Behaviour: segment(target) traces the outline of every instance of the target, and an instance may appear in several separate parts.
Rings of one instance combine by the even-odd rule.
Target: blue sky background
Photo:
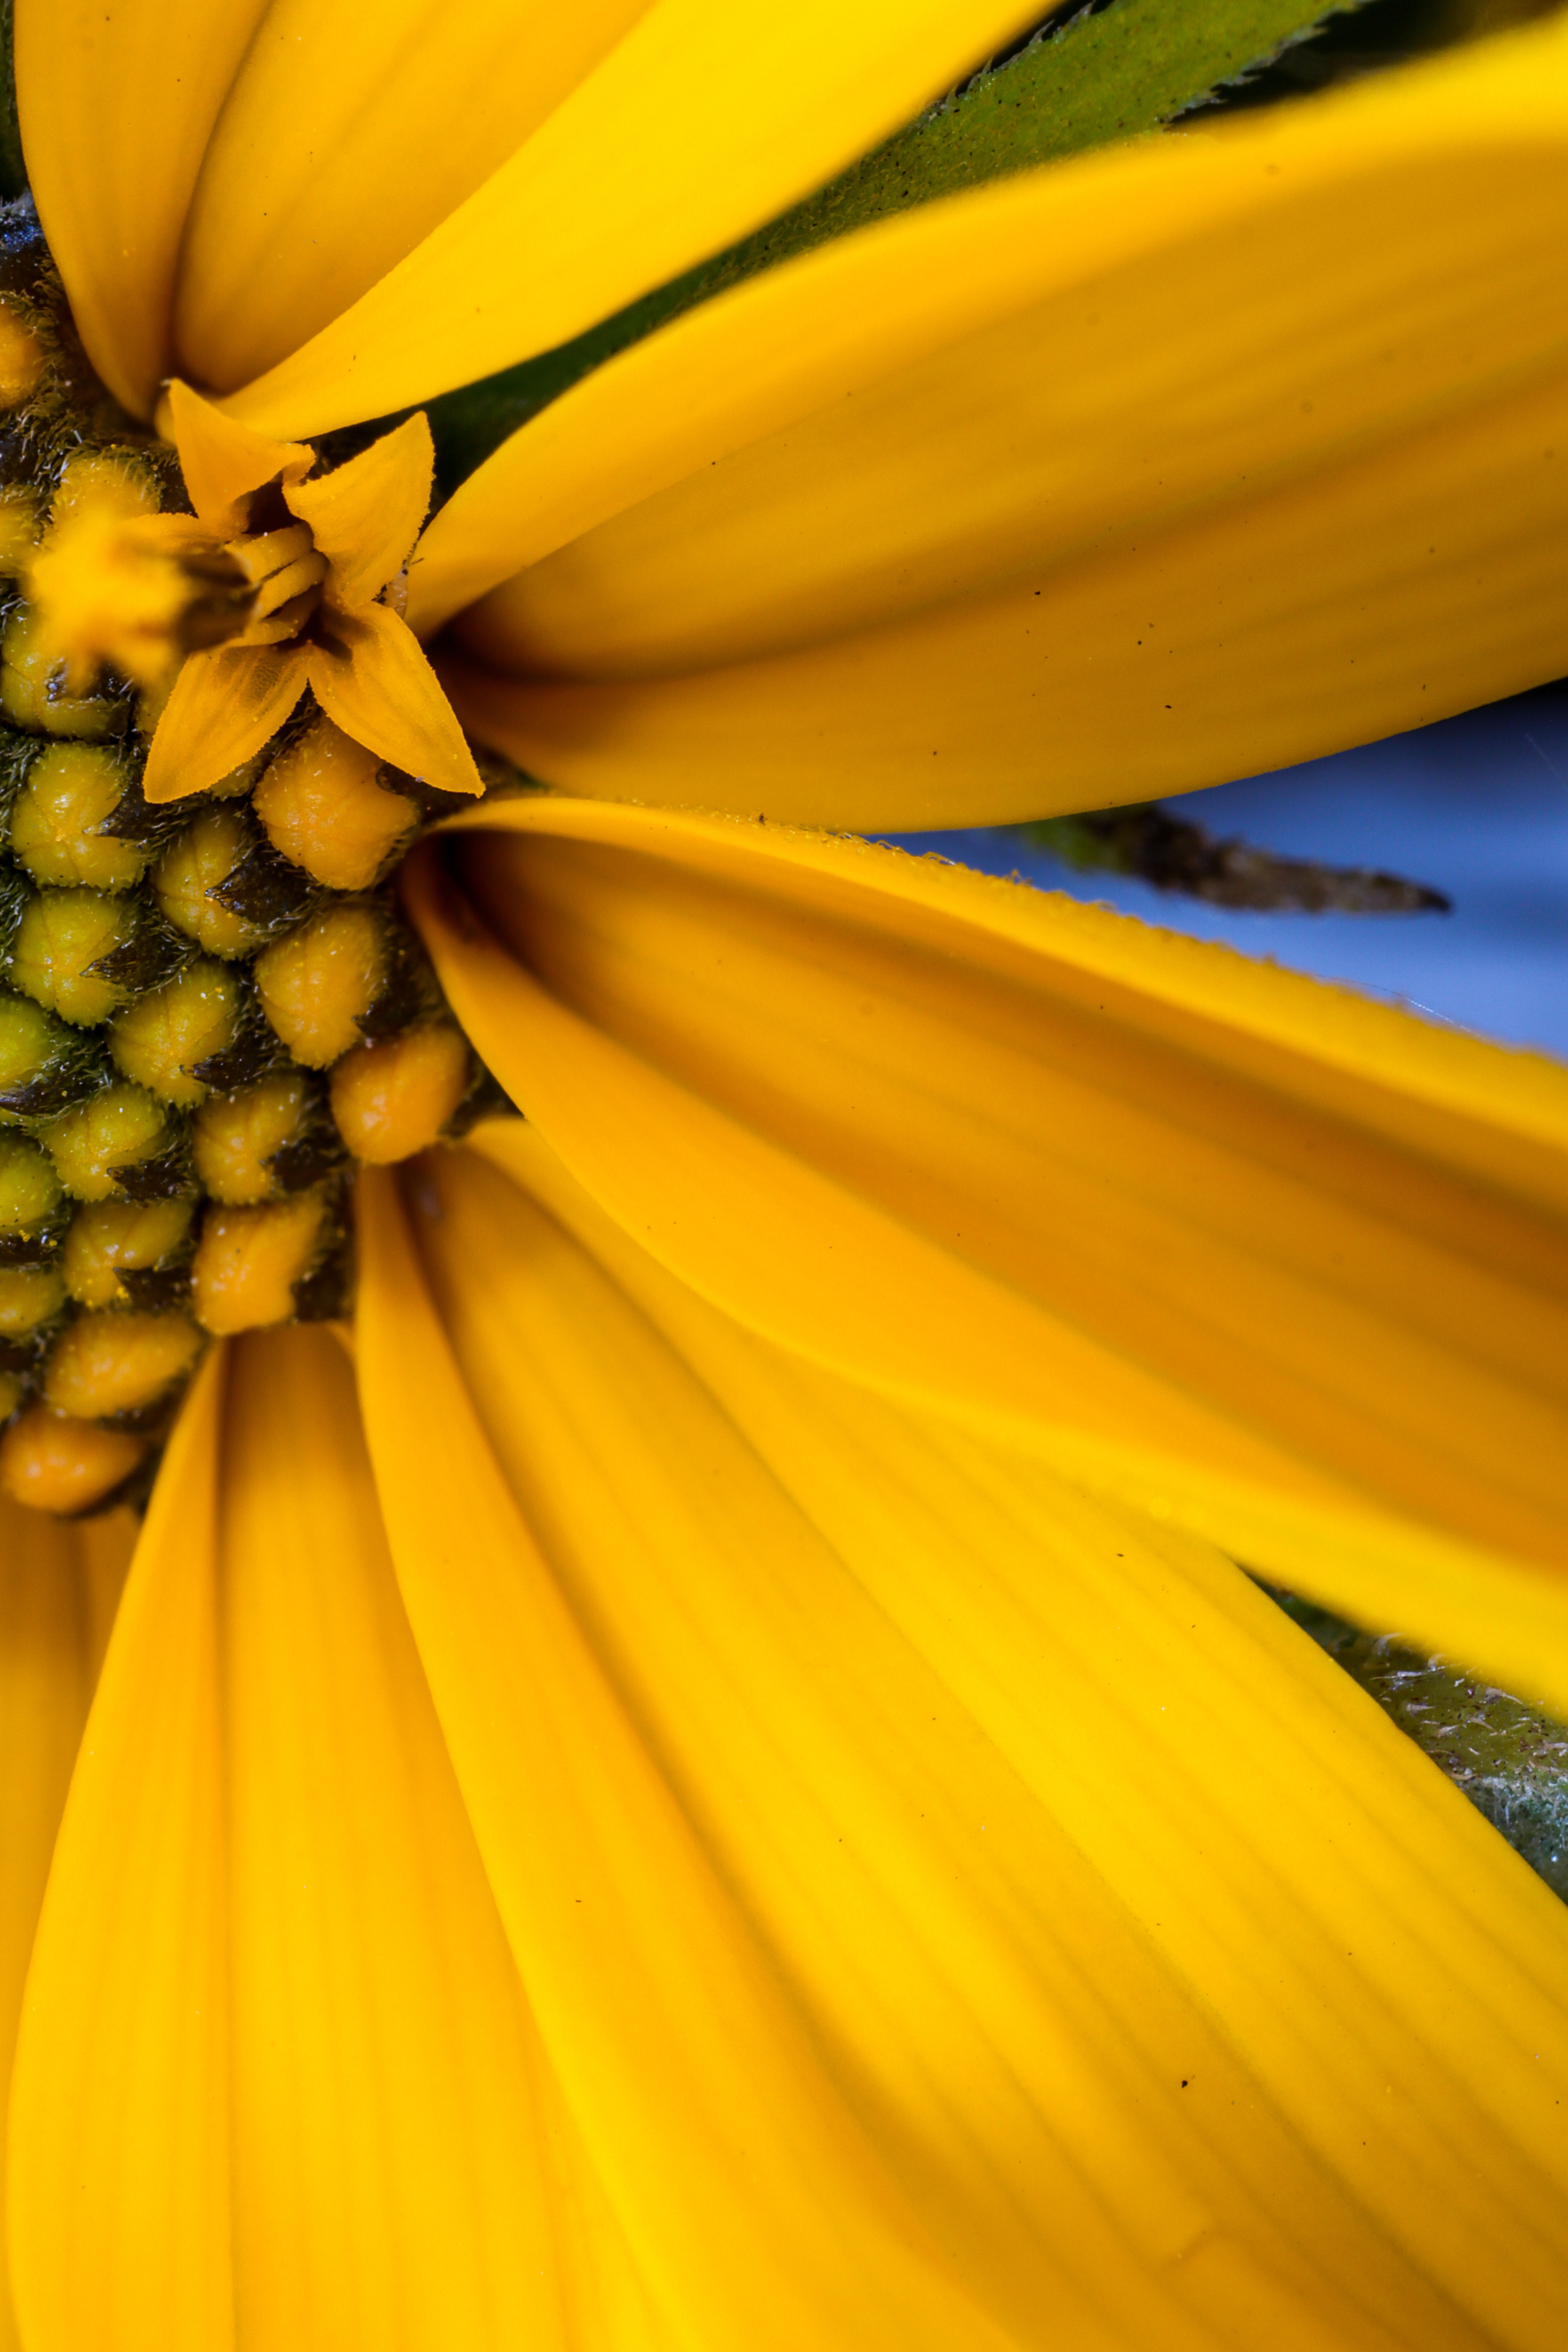
[[[964,864],[1111,905],[1127,913],[1403,1002],[1417,1012],[1518,1045],[1535,1045],[1568,1061],[1568,686],[1539,690],[1373,746],[1163,803],[1222,836],[1236,834],[1273,851],[1340,864],[1383,867],[1443,889],[1454,901],[1453,913],[1397,916],[1267,914],[1220,909],[1107,873],[1077,873],[1004,828],[900,835],[910,850],[937,850]]]

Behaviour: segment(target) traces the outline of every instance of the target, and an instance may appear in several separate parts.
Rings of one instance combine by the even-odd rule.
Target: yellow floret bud
[[[141,880],[148,861],[147,849],[97,831],[117,808],[127,789],[127,772],[114,752],[103,745],[65,741],[45,750],[32,764],[9,815],[9,839],[12,854],[37,884],[57,887],[83,886],[116,893],[132,888]]]
[[[307,1080],[298,1072],[285,1072],[206,1102],[192,1123],[192,1146],[196,1176],[214,1199],[228,1204],[249,1204],[275,1199],[283,1189],[271,1163],[284,1148],[299,1139],[310,1103]]]
[[[70,1226],[61,1256],[61,1269],[68,1294],[81,1306],[100,1308],[124,1303],[132,1297],[121,1278],[124,1273],[152,1270],[178,1256],[188,1234],[195,1202],[187,1197],[143,1203],[106,1201],[79,1210]]]
[[[37,502],[31,492],[22,486],[9,486],[0,490],[0,578],[14,579],[24,575],[31,567],[39,537],[39,517]]]
[[[42,1139],[68,1192],[80,1201],[96,1202],[117,1196],[117,1177],[166,1150],[173,1134],[164,1108],[154,1097],[131,1083],[108,1086],[77,1108],[61,1115],[42,1130]]]
[[[65,1287],[59,1272],[53,1266],[38,1267],[0,1267],[0,1336],[9,1339],[24,1338],[49,1321],[58,1311],[65,1300]]]
[[[124,1002],[128,992],[123,984],[91,970],[92,965],[129,944],[138,930],[134,906],[122,899],[87,888],[43,891],[29,901],[14,940],[6,977],[12,986],[72,1024],[91,1026],[102,1022]]]
[[[47,363],[42,342],[15,302],[0,297],[0,409],[11,409],[29,398],[42,382]]]
[[[319,1257],[328,1207],[323,1194],[312,1192],[268,1206],[215,1208],[207,1212],[192,1268],[193,1297],[198,1319],[206,1330],[221,1337],[289,1321],[295,1312],[294,1289]]]
[[[0,989],[0,1121],[58,1111],[98,1082],[97,1055],[89,1039],[27,998]]]
[[[202,960],[166,984],[143,996],[115,1016],[109,1028],[110,1051],[116,1066],[126,1076],[169,1102],[190,1108],[202,1101],[210,1090],[207,1082],[193,1075],[193,1066],[226,1050],[234,1042],[239,1022],[240,998],[237,982],[222,964]]]
[[[81,449],[70,456],[62,469],[51,501],[51,522],[57,526],[91,514],[112,513],[127,520],[157,513],[161,501],[156,472],[147,459],[131,448]]]
[[[16,1501],[31,1508],[67,1517],[89,1510],[112,1494],[142,1465],[149,1449],[145,1440],[70,1418],[42,1406],[34,1406],[0,1437],[0,1487]]]
[[[262,1008],[270,1025],[298,1062],[311,1068],[324,1068],[362,1040],[360,1023],[376,1004],[389,971],[384,921],[374,908],[362,904],[331,907],[257,958],[254,972]]]
[[[36,1143],[16,1135],[0,1135],[0,1250],[5,1243],[46,1229],[61,1207],[63,1191],[58,1175],[45,1151]]]
[[[209,893],[233,873],[254,841],[244,813],[236,807],[205,811],[159,859],[151,875],[154,897],[167,920],[213,955],[233,960],[250,954],[267,936],[264,929],[230,911]]]
[[[165,687],[185,652],[222,641],[245,628],[256,594],[244,567],[223,551],[217,536],[189,516],[162,514],[156,475],[133,451],[81,451],[67,465],[53,501],[50,525],[27,572],[27,593],[38,614],[39,641],[51,659],[64,664],[69,691],[83,693],[105,662],[149,690]]]
[[[337,890],[363,890],[375,878],[391,853],[414,829],[419,812],[408,798],[376,782],[383,764],[378,755],[347,736],[330,719],[321,716],[267,768],[255,791],[254,806],[274,848],[317,880]]]
[[[0,635],[0,715],[25,730],[87,740],[105,740],[115,732],[121,712],[114,701],[65,690],[60,658],[33,607],[22,604],[12,614]]]
[[[57,1411],[88,1422],[143,1415],[164,1402],[193,1369],[205,1343],[186,1315],[175,1313],[150,1314],[109,1312],[83,1314],[62,1331],[52,1346],[44,1372],[44,1400]]]
[[[400,1161],[433,1143],[452,1118],[468,1089],[472,1069],[468,1042],[452,1024],[437,1023],[406,1031],[399,1036],[362,1045],[342,1057],[332,1069],[329,1090],[333,1118],[345,1144],[356,1159],[375,1165]]]
[[[0,1372],[0,1423],[6,1421],[18,1408],[26,1392],[26,1381],[20,1374],[14,1372]]]
[[[200,1334],[185,1315],[109,1312],[83,1314],[61,1333],[50,1351],[44,1373],[44,1397],[58,1411],[89,1422],[142,1413],[161,1402],[193,1369],[204,1344]]]

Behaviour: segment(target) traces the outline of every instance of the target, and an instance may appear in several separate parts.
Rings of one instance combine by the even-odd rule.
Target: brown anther
[[[68,1325],[55,1342],[44,1370],[44,1400],[58,1411],[89,1422],[144,1412],[165,1396],[192,1370],[203,1347],[202,1336],[185,1315],[111,1311],[86,1313]]]
[[[347,1149],[361,1161],[380,1165],[400,1161],[435,1142],[458,1109],[472,1078],[472,1062],[467,1040],[453,1024],[435,1023],[352,1050],[334,1066],[329,1085],[332,1116]]]
[[[295,1313],[294,1286],[309,1273],[319,1254],[327,1215],[326,1197],[314,1191],[268,1206],[213,1208],[207,1212],[192,1268],[192,1288],[196,1316],[205,1330],[220,1337],[288,1322]]]
[[[90,1509],[121,1486],[142,1464],[149,1449],[146,1441],[121,1432],[112,1431],[35,1405],[18,1418],[0,1439],[0,1486],[15,1502],[66,1518]]]

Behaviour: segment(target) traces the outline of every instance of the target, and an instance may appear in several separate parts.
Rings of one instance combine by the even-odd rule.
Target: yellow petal
[[[442,790],[478,795],[484,788],[470,750],[439,682],[407,625],[384,604],[368,604],[351,614],[333,612],[324,641],[286,649],[302,659],[319,704],[344,732],[411,776]]]
[[[501,667],[595,677],[688,668],[824,637],[1098,550],[1106,538],[1265,488],[1488,399],[1503,382],[1563,373],[1566,317],[1554,229],[1568,179],[1563,30],[1555,25],[1514,44],[1367,84],[1317,106],[1242,116],[1218,134],[1152,142],[1016,178],[831,245],[690,313],[587,378],[504,445],[444,507],[421,549],[409,618],[423,631],[523,566],[536,566],[468,625],[471,641]]]
[[[275,0],[217,123],[195,194],[182,261],[177,335],[187,363],[205,382],[241,382],[285,356],[365,291],[501,165],[645,11],[648,0],[580,0],[568,9],[543,0],[464,0],[457,6],[423,0],[389,0],[369,11],[353,0]]]
[[[228,2212],[228,2071],[214,1533],[221,1371],[210,1361],[199,1377],[169,1449],[125,1591],[60,1829],[26,1989],[12,2097],[10,2237],[14,2298],[26,2352],[220,2352],[233,2341]]]
[[[233,534],[248,527],[248,497],[262,487],[276,482],[288,486],[300,482],[315,465],[315,452],[300,443],[276,440],[239,425],[178,379],[168,387],[167,425],[178,450],[183,478],[199,518],[212,529]]]
[[[536,2105],[537,2045],[416,1654],[384,1540],[346,1360],[326,1331],[298,1330],[241,1343],[232,1374],[221,1507],[226,1755],[229,1771],[237,2297],[244,2341],[338,2352],[565,2346]]]
[[[1568,386],[1568,312],[1554,226],[1568,207],[1568,138],[1554,152],[1450,152],[1339,172],[1337,185],[1280,194],[1258,175],[1231,220],[1182,244],[1165,236],[1157,187],[1143,187],[1142,253],[932,355],[690,475],[526,572],[464,631],[485,657],[548,677],[607,678],[684,673],[823,642],[1029,576],[1029,587],[1203,509],[1250,501],[1291,480],[1316,479],[1352,546],[1362,524],[1350,485],[1368,486],[1367,459],[1418,437],[1429,561],[1451,570],[1474,551],[1451,537],[1473,485],[1452,461],[1452,428],[1510,421],[1492,497],[1507,502],[1511,537],[1553,480],[1536,432],[1521,426]],[[1354,654],[1366,624],[1354,568],[1342,565],[1343,652]],[[1444,640],[1410,646],[1407,666],[1426,675],[1449,650]],[[1379,608],[1379,630],[1401,635],[1398,603]],[[1378,237],[1354,239],[1352,222],[1374,215]]]
[[[410,1191],[418,1243],[458,1364],[513,1493],[743,1909],[759,1923],[818,2040],[853,2074],[889,2142],[905,2144],[931,2183],[928,2225],[1021,2346],[1101,2340],[1137,2345],[1553,2342],[1567,2264],[1561,2115],[1568,2039],[1555,1990],[1568,1955],[1563,1908],[1367,1701],[1225,1560],[781,1358],[673,1282],[573,1188],[533,1129],[510,1127],[517,1159],[593,1253],[463,1154],[432,1160]]]
[[[67,1526],[7,1504],[0,1507],[0,2106],[6,2101],[23,1987],[50,1859],[101,1650],[98,1636],[104,1601],[112,1606],[129,1544],[129,1514],[87,1528]],[[0,2263],[0,2348],[19,2352],[14,2314]],[[5,2151],[0,2143],[0,2201],[5,2196]]]
[[[786,10],[737,12],[719,0],[654,0],[607,57],[569,93],[515,155],[341,316],[252,383],[226,366],[210,372],[234,414],[264,430],[313,435],[342,422],[389,413],[560,342],[769,217],[910,117],[1030,16],[1013,0],[801,0]]]
[[[958,2286],[924,2226],[930,2199],[910,2150],[884,2147],[777,1982],[773,1958],[729,1887],[521,1517],[474,1416],[414,1260],[389,1177],[375,1173],[361,1183],[363,1272],[356,1358],[377,1486],[408,1614],[490,1881],[566,2109],[656,2313],[676,2343],[864,2352],[1001,2352],[1003,2338]]]
[[[293,709],[305,688],[312,649],[292,640],[274,646],[220,646],[188,656],[182,667],[153,736],[143,777],[144,796],[154,805],[181,799],[209,787],[259,751]]]
[[[997,823],[1191,790],[1363,742],[1523,688],[1557,673],[1568,628],[1568,584],[1553,552],[1568,522],[1568,466],[1561,462],[1563,389],[1520,393],[1283,486],[992,589],[818,646],[693,674],[591,684],[528,683],[447,659],[440,672],[470,733],[563,789],[868,831]]]
[[[428,425],[422,413],[376,441],[358,456],[318,479],[287,488],[284,498],[291,511],[310,526],[314,546],[333,566],[326,592],[335,604],[351,608],[369,602],[406,563],[428,509],[434,469],[434,449]]]
[[[266,0],[127,0],[110,10],[94,0],[18,0],[14,25],[17,98],[28,176],[50,249],[67,283],[73,316],[94,364],[110,389],[133,413],[150,416],[161,379],[166,374],[176,260],[187,206],[215,118],[266,5]]]
[[[1198,788],[1363,742],[1508,694],[1555,675],[1568,623],[1568,589],[1549,551],[1568,522],[1568,468],[1557,462],[1563,394],[1558,388],[1514,398],[1315,477],[1029,579],[822,645],[692,675],[586,685],[525,684],[447,658],[440,672],[470,733],[561,789],[868,831],[999,823]]]
[[[408,897],[459,1019],[509,1092],[614,1217],[692,1286],[764,1334],[908,1401],[939,1406],[1202,1529],[1240,1557],[1339,1601],[1363,1621],[1405,1627],[1535,1689],[1568,1695],[1568,1597],[1563,1511],[1568,1080],[1554,1067],[1103,912],[861,845],[607,806],[542,800],[510,803],[463,871],[470,898],[439,901],[434,866],[416,862]]]

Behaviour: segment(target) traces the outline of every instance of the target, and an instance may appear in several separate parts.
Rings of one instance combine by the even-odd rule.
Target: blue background
[[[1107,872],[1077,873],[1005,827],[900,835],[902,845],[1100,902],[1142,919],[1402,1002],[1421,1013],[1568,1059],[1568,686],[1544,688],[1375,745],[1163,803],[1221,836],[1238,834],[1258,846],[1336,864],[1381,867],[1443,889],[1455,902],[1452,913],[1370,916],[1258,913],[1217,908]]]

